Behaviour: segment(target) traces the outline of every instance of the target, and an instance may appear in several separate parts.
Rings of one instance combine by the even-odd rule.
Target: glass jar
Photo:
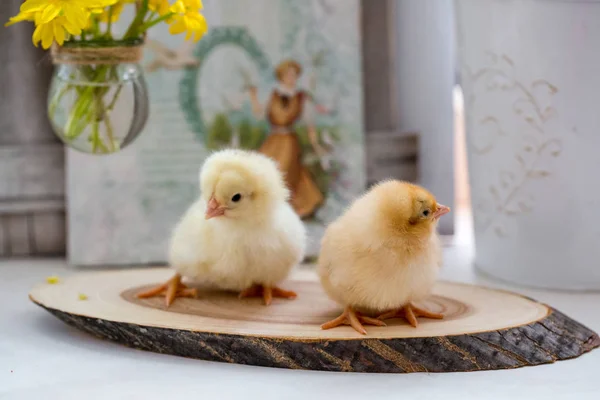
[[[49,119],[56,134],[67,146],[82,152],[96,154],[107,154],[117,152],[132,143],[142,131],[148,118],[149,110],[149,102],[147,88],[141,67],[136,63],[96,64],[63,63],[56,66],[49,93],[48,110]]]

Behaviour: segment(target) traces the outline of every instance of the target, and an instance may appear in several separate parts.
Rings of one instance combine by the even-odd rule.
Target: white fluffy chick
[[[281,173],[272,159],[258,153],[238,150],[223,150],[213,154],[205,161],[200,173],[200,198],[189,208],[175,228],[170,243],[169,261],[176,274],[169,282],[137,295],[141,298],[165,294],[167,308],[176,297],[196,297],[196,290],[187,288],[181,281],[183,277],[224,290],[240,291],[240,297],[262,296],[265,304],[269,306],[273,297],[296,298],[296,293],[276,287],[286,278],[293,267],[303,260],[306,244],[305,227],[288,202],[289,193]]]
[[[337,318],[324,324],[321,328],[326,329],[349,323],[358,333],[367,334],[361,323],[384,326],[382,320],[395,317],[405,317],[412,326],[417,327],[417,316],[442,319],[442,315],[415,307],[411,302],[424,299],[431,293],[442,261],[442,250],[436,230],[438,218],[449,212],[449,208],[438,203],[432,194],[417,185],[399,181],[386,181],[377,185],[351,205],[345,214],[329,226],[322,241],[318,270],[322,285],[329,296],[345,308],[344,312]],[[366,315],[380,315],[377,319]]]

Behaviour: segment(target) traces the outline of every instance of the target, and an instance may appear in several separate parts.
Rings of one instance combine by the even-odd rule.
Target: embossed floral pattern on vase
[[[559,93],[559,89],[550,82],[542,78],[527,82],[519,80],[515,63],[508,55],[489,52],[485,55],[488,61],[487,65],[475,69],[465,66],[465,71],[472,86],[470,94],[465,100],[468,111],[469,125],[474,128],[470,136],[469,149],[472,153],[472,157],[480,157],[484,159],[494,152],[505,152],[506,156],[501,165],[490,165],[495,171],[496,176],[486,189],[473,196],[473,206],[476,211],[475,229],[480,233],[484,233],[491,229],[498,238],[510,236],[512,227],[511,218],[531,212],[535,202],[539,200],[529,187],[532,181],[548,179],[552,179],[554,164],[553,159],[559,157],[563,149],[563,144],[561,128],[555,123],[559,112],[553,107],[553,98]],[[492,101],[498,105],[494,108],[486,105],[479,107],[483,100]],[[509,122],[506,118],[506,114],[512,114]],[[506,146],[510,146],[510,151],[506,152]]]

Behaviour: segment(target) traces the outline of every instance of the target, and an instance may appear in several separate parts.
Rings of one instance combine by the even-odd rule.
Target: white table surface
[[[207,362],[145,352],[102,341],[69,327],[29,301],[27,295],[29,289],[53,273],[63,277],[75,272],[61,260],[38,260],[34,261],[7,261],[0,264],[0,399],[74,399],[81,400],[104,399],[260,399],[412,399],[546,399],[600,399],[600,349],[577,358],[548,365],[511,370],[464,373],[433,374],[423,373],[406,375],[337,373],[285,370]],[[443,279],[481,284],[512,289],[552,305],[596,331],[600,331],[600,293],[564,293],[511,287],[478,276],[472,271],[470,246],[462,244],[446,250],[446,264],[443,271]]]

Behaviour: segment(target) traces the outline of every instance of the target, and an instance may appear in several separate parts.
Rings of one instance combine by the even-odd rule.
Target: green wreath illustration
[[[198,139],[206,146],[208,137],[207,125],[204,120],[201,101],[197,94],[197,88],[201,81],[203,62],[213,51],[223,45],[234,45],[244,51],[257,66],[259,72],[265,77],[272,69],[271,62],[253,36],[243,27],[215,27],[198,44],[193,55],[199,61],[198,66],[188,68],[184,73],[179,86],[179,100],[187,123]]]

